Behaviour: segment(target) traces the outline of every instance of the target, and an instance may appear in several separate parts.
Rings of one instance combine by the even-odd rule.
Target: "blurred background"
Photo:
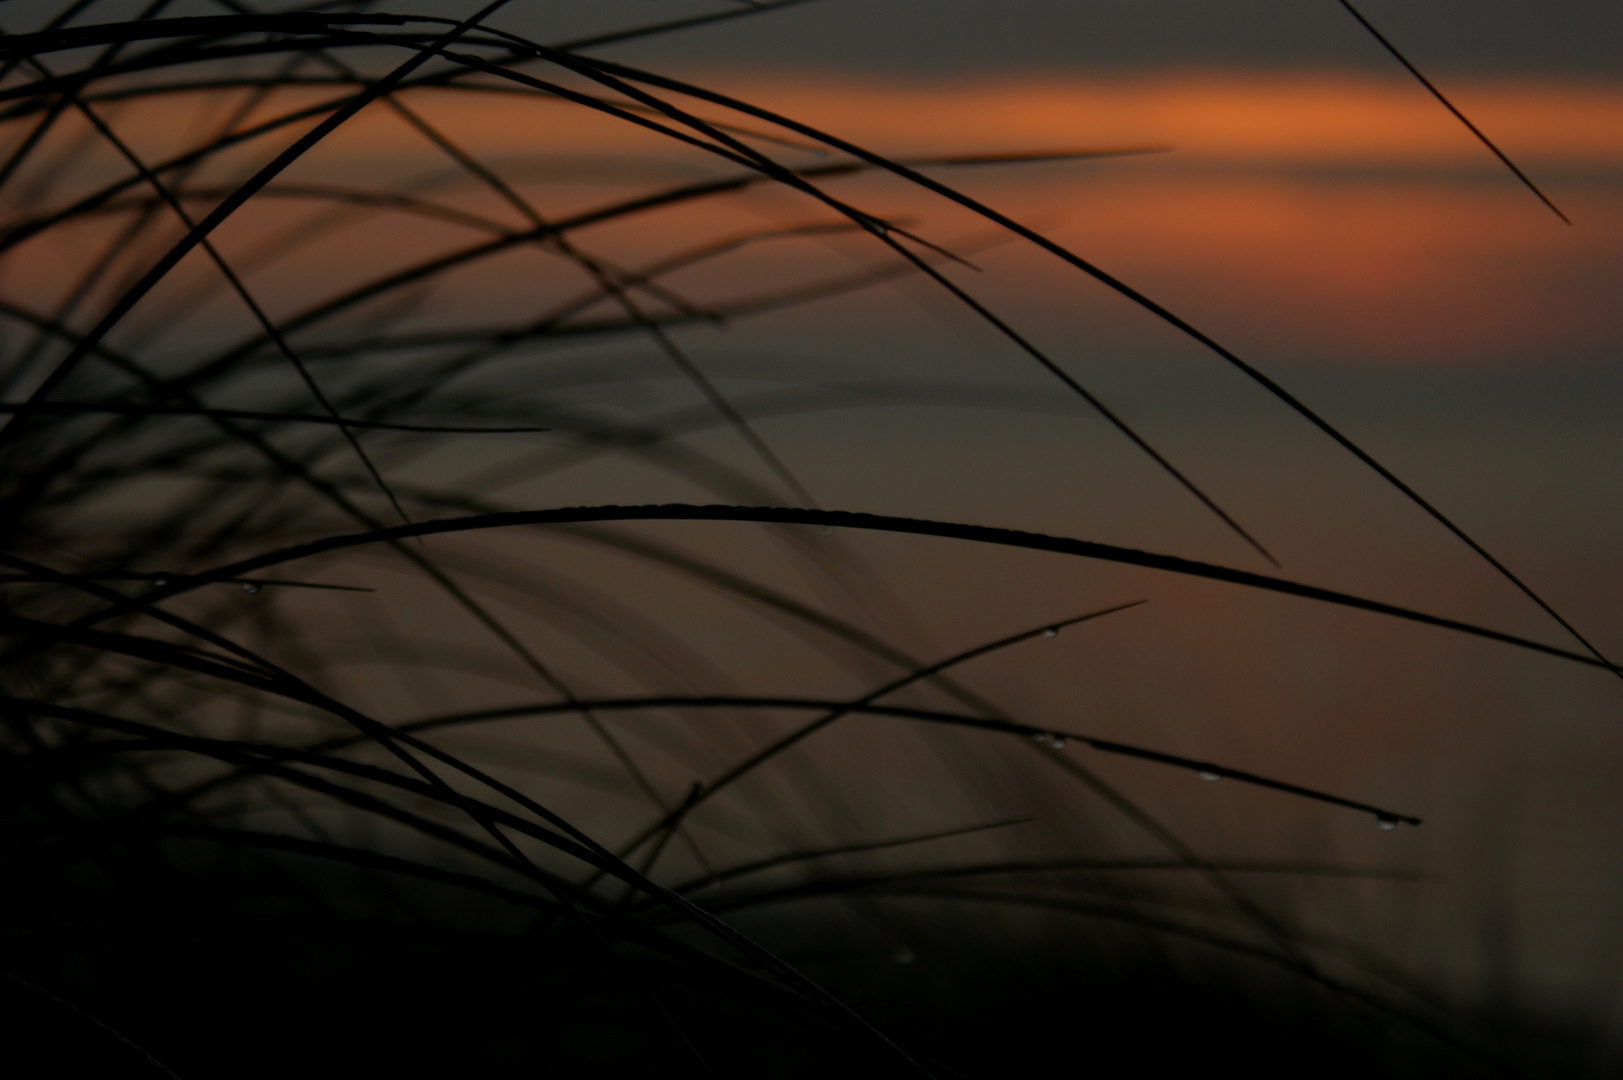
[[[920,664],[1099,608],[1147,603],[954,667],[952,682],[999,716],[1270,776],[1425,819],[1387,832],[1364,814],[1123,757],[875,715],[847,715],[694,810],[650,874],[673,887],[767,858],[991,826],[976,832],[769,868],[705,902],[862,1006],[955,997],[968,953],[1056,957],[1057,971],[1130,971],[1150,954],[1190,983],[1276,979],[1268,963],[1200,935],[1267,950],[1272,919],[1334,977],[1454,1018],[1551,1072],[1602,1075],[1617,1066],[1623,862],[1623,685],[1605,672],[1498,644],[1288,597],[1064,556],[845,529],[670,522],[505,530],[432,538],[419,551],[499,619],[547,675],[396,550],[364,547],[289,565],[285,576],[370,590],[199,591],[176,607],[251,644],[331,695],[388,722],[584,699],[701,695],[851,701]],[[359,434],[408,517],[616,503],[798,504],[1044,532],[1182,556],[1365,596],[1571,648],[1560,627],[1440,525],[1222,358],[1099,282],[960,206],[874,171],[816,180],[838,199],[963,258],[925,257],[1114,410],[1279,560],[1277,569],[1003,334],[873,236],[803,193],[766,183],[570,229],[573,252],[520,243],[363,296],[370,283],[535,222],[390,108],[375,104],[322,142],[218,230],[213,240],[341,409],[401,422],[548,427],[546,434]],[[584,51],[734,96],[904,162],[1051,238],[1179,315],[1276,380],[1450,516],[1614,659],[1623,652],[1623,304],[1623,11],[1611,4],[1363,0],[1361,11],[1571,218],[1554,215],[1337,3],[817,1]],[[151,419],[98,438],[15,522],[18,550],[61,566],[188,574],[294,540],[357,529],[357,519],[229,448],[187,449],[204,424]],[[434,743],[509,780],[612,847],[813,711],[652,705],[582,717],[564,710],[444,729]],[[739,172],[713,155],[558,98],[423,85],[397,95],[548,221]],[[213,264],[194,251],[106,339],[216,409],[320,411]],[[107,246],[149,195],[136,185],[104,207],[8,247],[0,271],[6,304],[85,330],[184,226],[158,212],[141,238]],[[132,150],[150,163],[334,92],[310,62],[262,101],[210,85],[96,105]],[[8,217],[29,222],[130,174],[129,162],[69,114],[7,183]],[[509,4],[489,25],[550,43],[719,10],[707,4]],[[255,427],[382,524],[392,506],[336,432]],[[330,734],[314,719],[162,686],[152,700],[206,727]],[[717,103],[679,99],[792,170],[834,166],[851,158]],[[214,153],[183,185],[199,215],[292,137],[283,131]],[[27,397],[66,345],[33,346],[38,320],[5,327],[9,401]],[[930,890],[907,873],[1065,859],[1183,864],[960,877]],[[128,371],[85,363],[53,396],[80,401],[140,398]],[[577,255],[667,289],[628,317]],[[79,704],[127,701],[116,678],[90,687],[49,668],[41,683]],[[962,692],[920,681],[885,703],[963,713]],[[82,417],[56,420],[18,474],[84,435]],[[17,0],[0,12],[7,33],[32,31],[60,9]],[[358,70],[384,72],[399,53],[356,47]],[[1233,869],[1221,881],[1190,871],[1179,849]],[[333,193],[410,195],[433,213]],[[243,819],[299,831],[269,802]],[[107,3],[84,23],[133,17],[137,7]],[[114,266],[74,304],[86,266]]]

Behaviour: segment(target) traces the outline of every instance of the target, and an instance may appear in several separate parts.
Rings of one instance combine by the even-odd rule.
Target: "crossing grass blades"
[[[1272,792],[1281,815],[1316,802],[1387,831],[1422,826],[1406,809],[1095,734],[1075,718],[1014,714],[971,690],[958,669],[1056,637],[1106,632],[1148,596],[994,628],[953,654],[938,656],[806,598],[721,542],[698,553],[691,536],[760,536],[829,589],[865,580],[855,537],[894,537],[1131,566],[1354,609],[1617,671],[1573,630],[1570,648],[1290,580],[1258,539],[1124,418],[962,284],[972,251],[848,200],[847,179],[883,173],[976,216],[1003,241],[1035,245],[1199,342],[1334,440],[1509,577],[1511,572],[1380,463],[1237,354],[1071,251],[951,186],[953,171],[1108,158],[1151,148],[1071,148],[899,161],[720,92],[604,59],[611,44],[772,16],[781,0],[569,42],[531,41],[500,29],[503,2],[460,14],[333,4],[302,10],[77,2],[0,8],[0,184],[4,185],[3,551],[4,986],[10,1065],[122,1075],[1013,1076],[1044,1067],[1115,1071],[1242,1066],[1256,1074],[1517,1073],[1487,1030],[1348,944],[1295,927],[1251,897],[1249,875],[1404,878],[1402,868],[1210,860],[1089,766],[1097,753]],[[937,290],[1083,403],[1252,552],[1251,570],[1067,537],[826,508],[757,427],[776,402],[736,399],[708,376],[683,332],[811,305],[908,277]],[[996,845],[1030,819],[965,820],[908,833],[848,822],[843,839],[807,845],[793,818],[835,779],[788,767],[826,728],[883,722],[1014,747],[1157,848],[1155,858],[1019,857]],[[445,105],[578,111],[711,171],[705,178],[619,186],[559,213],[433,118]],[[628,566],[785,629],[868,688],[760,693],[614,588],[608,566]],[[649,505],[515,506],[509,477],[624,458],[706,498]],[[748,251],[826,239],[883,257],[856,269],[696,298],[672,280]],[[557,350],[634,341],[657,359],[621,379],[681,388],[697,406],[635,415],[592,405],[599,385]],[[339,179],[304,167],[380,112],[407,133],[429,172],[355,164]],[[553,270],[492,314],[463,318],[456,288],[516,253],[538,253]],[[714,212],[769,186],[800,198],[805,221],[736,232]],[[518,725],[531,732],[522,776],[455,740]],[[594,230],[648,225],[654,238],[634,265],[593,249]],[[422,678],[473,689],[461,708],[407,708]],[[412,643],[447,618],[469,627],[449,652]],[[1063,919],[1065,943],[1021,929],[1020,911]],[[436,482],[435,456],[484,461],[500,464]],[[388,241],[344,247],[344,229],[381,221]],[[335,672],[343,650],[367,655],[364,679]],[[626,733],[659,718],[663,750]],[[508,681],[506,704],[484,705],[491,677]],[[737,456],[685,435],[725,433]],[[933,687],[938,708],[898,694]]]

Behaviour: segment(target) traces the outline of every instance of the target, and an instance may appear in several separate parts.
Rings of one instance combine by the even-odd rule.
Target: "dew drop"
[[[916,954],[909,948],[905,946],[901,946],[894,950],[892,957],[895,962],[900,965],[907,965],[913,963],[916,958]]]
[[[249,582],[243,582],[241,586],[243,591],[251,595],[259,592],[261,587],[257,583]]]
[[[154,574],[151,579],[153,585],[160,588],[168,585],[171,581],[167,576],[159,574]]]
[[[1064,748],[1067,742],[1066,736],[1058,735],[1053,735],[1050,739],[1050,743],[1053,748],[1058,749]]]
[[[1206,781],[1219,781],[1222,777],[1220,773],[1207,770],[1203,770],[1198,773],[1200,778]]]
[[[1058,632],[1057,628],[1050,627],[1043,631],[1043,635],[1048,638],[1053,638],[1057,637]]]
[[[1393,831],[1397,825],[1397,820],[1386,817],[1377,817],[1377,827],[1383,831]]]
[[[1045,733],[1039,732],[1033,732],[1029,737],[1034,741],[1040,743],[1046,742],[1048,737]]]

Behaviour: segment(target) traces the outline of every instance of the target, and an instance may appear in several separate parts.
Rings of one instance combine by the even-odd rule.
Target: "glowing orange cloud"
[[[1484,83],[1448,86],[1453,98],[1572,215],[1572,228],[1558,222],[1425,92],[1410,82],[1306,74],[1241,77],[1177,72],[1098,81],[1008,81],[990,84],[856,83],[825,74],[791,78],[723,72],[711,84],[886,154],[901,156],[1129,145],[1166,146],[1169,153],[1127,161],[959,170],[938,174],[1015,218],[1030,222],[1197,321],[1253,350],[1374,362],[1549,358],[1614,349],[1623,339],[1616,295],[1623,284],[1623,87],[1608,84]],[[687,179],[731,172],[727,163],[631,125],[560,101],[507,94],[423,90],[405,96],[422,114],[527,190],[553,214]],[[694,204],[581,237],[635,263],[741,228],[833,216],[812,200],[757,193],[741,204]],[[374,105],[287,175],[387,187],[404,177],[453,172],[420,135],[384,107]],[[893,182],[838,180],[837,193],[878,214],[912,217],[924,233],[943,242],[985,227],[938,200]],[[110,113],[128,138],[153,158],[177,151],[205,125],[202,99],[171,98]],[[1021,260],[1022,292],[1061,309],[1098,290],[1054,262]],[[410,241],[385,233],[326,255],[326,272],[369,273],[355,260],[390,257]],[[437,188],[434,194],[520,225],[500,201]],[[685,99],[679,103],[702,116],[771,132],[765,122]],[[756,142],[789,166],[815,165],[822,160],[799,148]],[[279,217],[261,212],[222,232],[227,244]],[[290,95],[261,114],[289,107]]]

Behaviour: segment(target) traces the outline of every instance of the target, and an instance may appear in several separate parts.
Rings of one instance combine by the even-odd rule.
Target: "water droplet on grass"
[[[1055,734],[1050,739],[1050,743],[1054,749],[1061,749],[1065,747],[1067,740],[1065,736]]]
[[[1392,818],[1382,816],[1377,818],[1377,827],[1383,831],[1394,831],[1397,825],[1397,821]]]
[[[1208,781],[1217,781],[1222,778],[1221,774],[1208,770],[1201,770],[1198,774],[1201,779]]]
[[[243,582],[241,585],[243,591],[251,595],[260,591],[261,586],[256,583],[250,582]]]
[[[1043,635],[1048,638],[1053,638],[1057,637],[1058,632],[1057,628],[1050,627],[1043,631]]]

